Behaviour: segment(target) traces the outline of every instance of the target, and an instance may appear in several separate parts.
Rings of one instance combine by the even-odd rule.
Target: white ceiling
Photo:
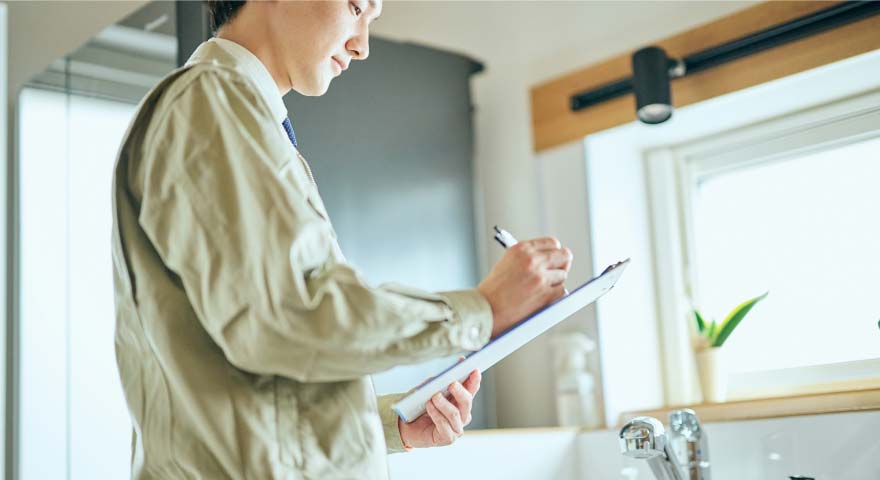
[[[8,74],[8,86],[10,98],[14,98],[14,92],[34,75],[46,69],[53,61],[66,55],[83,44],[101,30],[136,10],[146,2],[143,0],[133,0],[124,2],[82,1],[34,1],[8,2],[8,37],[9,41]]]
[[[381,18],[374,24],[372,32],[383,37],[401,41],[409,41],[468,55],[485,64],[488,69],[514,66],[523,69],[531,82],[540,81],[647,44],[758,3],[738,1],[427,1],[404,1],[386,0]]]

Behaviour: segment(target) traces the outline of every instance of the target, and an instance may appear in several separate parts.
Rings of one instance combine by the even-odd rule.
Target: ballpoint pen
[[[494,227],[495,233],[494,237],[496,241],[502,245],[505,249],[509,248],[518,243],[515,237],[506,230],[502,229],[496,225]]]

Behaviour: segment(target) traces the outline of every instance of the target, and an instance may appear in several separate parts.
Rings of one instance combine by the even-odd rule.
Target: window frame
[[[12,222],[15,217],[13,211],[14,201],[10,196],[13,173],[14,143],[10,137],[11,127],[9,120],[10,103],[8,97],[8,7],[4,4],[0,4],[0,173],[0,216],[0,248],[2,252],[0,256],[0,268],[4,273],[0,280],[0,310],[3,316],[2,328],[0,328],[0,367],[4,380],[0,389],[0,411],[3,415],[0,419],[0,429],[4,432],[0,436],[0,472],[8,476],[12,474],[14,462],[11,458],[15,439],[12,426],[15,416],[14,403],[11,398],[14,391],[14,377],[11,371],[14,361],[9,354],[14,346],[11,342],[13,325],[14,271],[16,262],[13,249],[14,244],[9,235],[14,229]]]
[[[880,90],[875,90],[679,144],[646,150],[644,154],[650,214],[652,227],[661,353],[666,372],[665,388],[698,391],[690,339],[692,334],[688,298],[699,298],[695,267],[696,245],[694,230],[694,198],[698,180],[742,168],[784,160],[809,152],[815,152],[873,138],[880,136]],[[866,360],[733,374],[729,375],[729,398],[737,400],[863,389],[880,387],[880,357]]]

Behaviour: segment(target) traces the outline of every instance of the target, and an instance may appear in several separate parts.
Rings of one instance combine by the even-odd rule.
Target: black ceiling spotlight
[[[632,67],[633,71],[632,86],[635,93],[638,119],[647,124],[658,124],[667,120],[671,117],[673,110],[671,98],[670,79],[684,75],[684,64],[679,60],[670,60],[663,49],[655,46],[651,46],[637,51],[632,55]]]
[[[641,121],[651,124],[661,123],[671,117],[672,109],[669,79],[699,72],[732,61],[872,16],[880,14],[880,1],[844,1],[827,8],[751,34],[744,37],[691,54],[680,60],[669,60],[662,49],[655,47],[647,47],[636,52],[633,56],[633,77],[621,79],[575,95],[569,99],[572,111],[578,111],[634,91],[636,95],[637,115]]]

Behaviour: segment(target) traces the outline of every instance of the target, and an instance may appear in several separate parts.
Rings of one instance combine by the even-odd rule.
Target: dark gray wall
[[[373,38],[369,60],[352,63],[350,69],[332,83],[327,95],[307,98],[291,92],[285,99],[302,154],[308,159],[346,257],[372,283],[396,282],[434,291],[471,288],[478,283],[474,222],[473,179],[473,137],[469,77],[482,67],[466,57],[424,47]],[[374,378],[378,392],[406,391],[455,359],[444,359],[416,367],[400,368]],[[473,426],[487,426],[483,404]],[[487,395],[481,395],[481,403],[485,403]]]
[[[156,1],[152,2],[125,20],[136,20],[131,17],[137,17],[140,12],[147,11],[148,16],[153,16],[156,12],[163,11],[174,21],[174,28],[178,43],[177,50],[177,65],[182,66],[200,44],[211,37],[210,24],[210,17],[206,2],[198,1],[185,1],[177,0],[172,7],[168,2]],[[127,25],[124,20],[121,24],[128,26],[134,25]]]

